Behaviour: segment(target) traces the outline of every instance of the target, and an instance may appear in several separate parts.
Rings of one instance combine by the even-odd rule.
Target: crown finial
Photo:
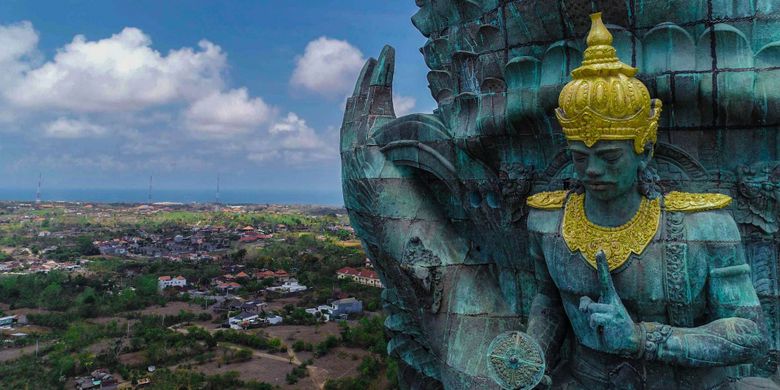
[[[572,71],[572,77],[576,79],[594,75],[623,74],[629,77],[633,77],[636,73],[636,69],[620,61],[617,56],[616,49],[612,46],[613,38],[611,34],[602,21],[601,12],[590,14],[592,25],[586,40],[588,46],[584,53],[584,58],[582,66]]]
[[[590,15],[592,23],[586,42],[589,47],[594,46],[605,45],[612,46],[613,38],[611,34],[603,23],[602,18],[602,12],[598,12]]]

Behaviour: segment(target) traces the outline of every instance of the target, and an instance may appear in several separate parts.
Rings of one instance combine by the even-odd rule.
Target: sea
[[[245,190],[221,190],[219,196],[219,204],[281,204],[316,205],[342,207],[344,203],[341,191],[307,190],[260,190],[249,189]],[[134,189],[41,189],[41,201],[48,201],[87,202],[102,203],[149,203],[149,190]],[[215,190],[177,189],[156,189],[152,191],[151,202],[202,203],[214,203],[216,199]],[[36,199],[36,189],[8,189],[0,188],[0,201],[13,201],[30,202]]]

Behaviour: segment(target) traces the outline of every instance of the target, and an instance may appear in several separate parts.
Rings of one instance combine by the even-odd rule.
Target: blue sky
[[[40,171],[48,188],[144,188],[152,174],[157,188],[212,189],[218,173],[224,189],[340,190],[340,173],[337,140],[344,102],[365,59],[377,55],[385,43],[397,48],[395,95],[397,109],[402,113],[431,111],[435,103],[430,97],[425,78],[427,71],[419,50],[425,40],[409,21],[417,9],[413,0],[207,1],[3,1],[0,5],[0,89],[0,188],[34,188]]]

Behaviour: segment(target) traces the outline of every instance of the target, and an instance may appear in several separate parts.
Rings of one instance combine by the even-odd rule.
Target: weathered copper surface
[[[347,104],[341,138],[345,203],[354,226],[387,287],[383,294],[391,340],[388,350],[401,361],[401,382],[411,388],[489,388],[498,386],[489,376],[487,349],[493,339],[502,332],[521,330],[538,339],[542,350],[559,352],[549,368],[574,360],[605,376],[597,378],[627,387],[650,388],[673,382],[684,389],[688,379],[703,378],[703,385],[720,383],[726,378],[774,373],[780,344],[780,293],[778,266],[780,178],[780,5],[776,1],[666,0],[541,1],[527,0],[420,0],[412,22],[428,39],[421,51],[429,68],[428,83],[439,107],[432,113],[395,117],[392,106],[393,50],[389,46],[367,63]],[[646,341],[641,358],[633,359],[599,349],[633,350],[632,337],[612,337],[614,345],[600,346],[600,338],[572,336],[572,328],[593,329],[578,300],[584,295],[599,303],[602,291],[597,271],[576,253],[572,253],[560,237],[561,208],[535,209],[525,203],[529,196],[547,191],[582,190],[556,111],[563,86],[572,80],[571,72],[582,64],[591,14],[601,10],[619,60],[638,70],[635,77],[645,85],[649,97],[663,101],[654,152],[644,160],[649,168],[637,184],[642,191],[673,199],[672,192],[723,194],[734,200],[723,208],[692,212],[675,200],[664,207],[656,234],[639,255],[633,254],[611,276],[618,299]],[[717,322],[727,318],[753,318],[765,336],[765,348],[751,364],[732,365],[745,357],[712,332],[753,335],[748,322]],[[715,367],[689,368],[692,363],[678,360],[682,350],[664,346],[686,338],[701,339],[718,352]],[[544,292],[554,291],[577,298],[562,312],[545,311]],[[619,227],[609,214],[587,213],[592,223]],[[545,264],[553,283],[538,280],[539,264]],[[546,258],[567,258],[567,262],[547,264]],[[546,321],[527,323],[542,312]],[[585,152],[601,145],[581,143]],[[739,342],[755,343],[753,336],[745,336]],[[728,300],[711,300],[727,291]],[[569,334],[568,341],[558,341],[560,334]]]

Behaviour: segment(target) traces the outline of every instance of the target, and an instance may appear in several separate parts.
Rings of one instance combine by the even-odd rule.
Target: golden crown
[[[635,152],[639,154],[643,152],[647,142],[656,144],[658,121],[663,103],[658,99],[650,99],[649,93],[645,85],[634,77],[638,70],[620,61],[612,44],[613,38],[601,20],[601,13],[590,14],[592,25],[587,40],[588,47],[585,51],[582,65],[571,72],[573,80],[566,84],[559,96],[559,106],[556,110],[556,116],[563,129],[564,136],[570,141],[582,141],[589,147],[601,140],[633,140]]]

